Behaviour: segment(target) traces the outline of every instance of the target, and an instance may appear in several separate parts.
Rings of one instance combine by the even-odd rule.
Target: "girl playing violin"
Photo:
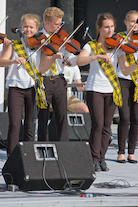
[[[24,58],[25,56],[22,49],[18,49],[16,48],[20,45],[17,39],[10,44],[0,60],[0,66],[4,67],[9,66],[9,72],[6,79],[6,86],[9,90],[8,95],[8,99],[9,121],[9,127],[7,141],[7,155],[9,156],[14,148],[17,144],[19,140],[19,133],[20,129],[21,117],[23,108],[23,106],[25,110],[24,131],[24,136],[23,141],[28,141],[33,140],[33,112],[35,97],[35,82],[28,72],[25,67],[26,59]],[[26,14],[21,17],[21,28],[25,33],[25,39],[26,39],[34,35],[37,31],[40,25],[40,18],[38,15],[34,14]],[[36,68],[39,68],[40,58],[41,51],[37,53],[33,54],[32,59],[33,62]],[[30,56],[33,51],[34,50],[30,50],[27,45],[28,45],[26,40],[25,43],[29,54]],[[17,68],[18,64],[22,64],[20,68],[18,70]],[[22,55],[20,54],[22,51]]]
[[[118,50],[111,59],[111,55],[114,53],[114,49],[107,48],[106,43],[106,38],[110,38],[113,34],[115,29],[115,21],[113,17],[110,13],[103,13],[98,15],[96,24],[97,34],[96,39],[87,43],[79,55],[77,61],[77,65],[82,66],[90,63],[90,70],[87,81],[86,88],[86,97],[87,103],[90,113],[92,125],[90,137],[90,144],[94,163],[94,167],[96,172],[101,171],[108,171],[109,169],[105,161],[105,156],[108,146],[109,142],[110,130],[111,121],[112,121],[116,106],[117,104],[120,108],[122,105],[122,99],[121,90],[118,79],[116,75],[117,63],[119,63],[121,70],[126,76],[136,69],[138,61],[135,63],[128,67],[124,52],[122,50]]]
[[[138,62],[137,60],[138,56],[138,52],[133,53],[135,54],[126,54],[126,58],[129,65],[135,62],[136,64],[137,69],[129,75],[125,76],[122,72],[119,65],[117,69],[117,76],[118,76],[121,88],[123,101],[123,104],[121,108],[119,108],[119,113],[120,117],[118,127],[118,148],[119,146],[118,154],[119,154],[117,159],[119,163],[124,163],[126,162],[125,157],[125,145],[127,136],[128,134],[128,156],[127,158],[128,162],[133,163],[137,163],[137,161],[134,156],[134,153],[137,140],[138,130],[138,97],[137,93],[138,79]],[[126,16],[124,22],[126,26],[126,31],[124,32],[118,33],[120,34],[125,38],[135,23],[138,18],[138,11],[132,10],[126,14]],[[133,33],[134,32],[138,30],[138,24],[136,24],[132,31],[127,38],[132,39]],[[130,129],[129,127],[130,124]]]

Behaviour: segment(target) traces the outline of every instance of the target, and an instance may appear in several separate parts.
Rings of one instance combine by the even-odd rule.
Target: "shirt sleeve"
[[[86,49],[91,55],[91,48],[89,44],[87,43],[86,43],[83,48],[84,49]]]
[[[123,52],[120,48],[117,53],[118,58],[119,57],[123,54],[124,54],[124,50]]]
[[[74,80],[82,79],[81,78],[81,76],[79,67],[76,65],[73,70],[74,70]]]

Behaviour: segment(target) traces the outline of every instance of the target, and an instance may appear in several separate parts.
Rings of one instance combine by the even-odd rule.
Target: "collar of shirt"
[[[38,32],[42,32],[47,38],[49,35],[44,28],[40,31]]]

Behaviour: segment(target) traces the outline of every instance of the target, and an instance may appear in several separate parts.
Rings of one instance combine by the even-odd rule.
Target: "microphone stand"
[[[20,34],[21,41],[23,45],[28,58],[28,60],[30,64],[36,80],[35,90],[36,92],[35,99],[34,114],[35,118],[34,119],[35,128],[34,126],[34,142],[35,140],[36,125],[36,123],[37,117],[36,119],[37,115],[37,98],[36,100],[37,94],[37,88],[39,87],[42,97],[45,103],[45,106],[47,106],[47,103],[43,94],[42,91],[39,80],[36,74],[32,63],[30,59],[30,57],[27,50],[24,40],[24,35],[25,34],[21,33]]]
[[[88,31],[87,34],[91,41],[93,41],[93,39],[89,33]]]

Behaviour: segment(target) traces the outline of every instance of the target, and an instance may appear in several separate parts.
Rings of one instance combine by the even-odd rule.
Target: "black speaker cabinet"
[[[67,114],[68,128],[68,132],[69,140],[72,141],[89,141],[90,134],[91,128],[91,123],[90,114],[88,113],[76,113],[68,112]],[[50,141],[54,141],[58,140],[57,135],[57,131],[56,126],[55,117],[54,114],[48,126],[49,135],[49,139]]]
[[[7,185],[13,184],[17,185],[20,189],[25,191],[38,190],[63,190],[68,188],[77,189],[81,189],[83,190],[88,189],[93,182],[95,178],[95,172],[94,170],[90,147],[88,142],[76,142],[20,142],[15,148],[6,162],[2,170],[2,174],[4,178]]]

